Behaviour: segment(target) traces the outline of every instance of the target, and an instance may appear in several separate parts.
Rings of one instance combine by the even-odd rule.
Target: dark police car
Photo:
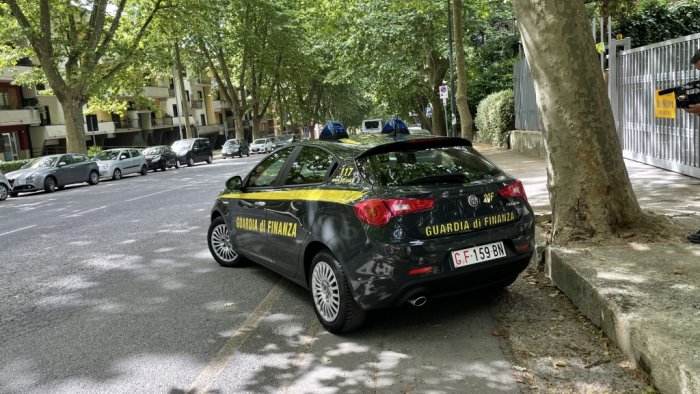
[[[407,302],[420,306],[430,298],[481,288],[500,288],[510,285],[526,267],[533,253],[534,218],[521,182],[507,175],[475,150],[469,141],[459,138],[399,135],[362,135],[333,141],[302,141],[275,151],[263,160],[244,178],[233,176],[213,207],[208,235],[209,250],[222,266],[238,266],[245,257],[273,270],[310,290],[317,318],[328,331],[338,333],[355,329],[363,323],[367,310],[393,306]]]

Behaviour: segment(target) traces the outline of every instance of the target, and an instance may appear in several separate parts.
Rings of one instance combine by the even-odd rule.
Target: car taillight
[[[387,224],[392,217],[418,212],[431,209],[435,206],[435,199],[370,199],[359,202],[355,205],[354,210],[358,218],[363,222],[373,226],[381,226]]]
[[[527,197],[522,182],[517,180],[505,186],[498,190],[499,195],[503,197],[519,197],[526,201],[527,201]]]

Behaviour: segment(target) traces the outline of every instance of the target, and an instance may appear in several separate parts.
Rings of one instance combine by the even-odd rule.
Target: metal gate
[[[700,116],[691,115],[681,110],[675,110],[675,119],[656,118],[654,106],[656,91],[700,79],[700,71],[695,70],[690,63],[690,58],[700,47],[700,33],[629,50],[617,50],[629,44],[629,40],[611,40],[609,47],[609,96],[621,143],[624,157],[666,169],[700,178]],[[532,79],[525,61],[521,59],[515,68],[516,128],[523,130],[543,130],[537,109]]]
[[[656,117],[654,107],[656,91],[700,79],[700,71],[695,70],[689,60],[700,47],[700,33],[689,36],[620,52],[615,56],[611,56],[609,92],[616,120],[624,157],[695,177],[700,177],[700,116],[692,115],[680,110],[675,110],[675,119],[660,118]],[[611,53],[615,53],[615,39],[610,44]]]

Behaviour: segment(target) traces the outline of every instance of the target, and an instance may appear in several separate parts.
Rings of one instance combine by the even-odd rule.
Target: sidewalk
[[[700,393],[700,245],[674,238],[665,244],[644,244],[631,241],[629,245],[581,248],[549,248],[544,251],[545,269],[552,280],[593,323],[602,328],[630,360],[650,375],[655,386],[663,393]],[[700,229],[700,180],[631,161],[626,162],[631,181],[639,202],[643,209],[670,216],[690,233]],[[544,159],[490,146],[477,146],[478,149],[503,169],[523,182],[529,200],[537,215],[551,214],[546,183],[546,172]]]

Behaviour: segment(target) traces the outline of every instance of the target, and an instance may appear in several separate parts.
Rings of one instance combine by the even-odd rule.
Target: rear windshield
[[[163,146],[157,146],[155,147],[150,147],[143,150],[142,153],[144,155],[151,155],[162,154],[166,152],[167,151],[167,147]]]
[[[503,172],[471,147],[460,146],[456,147],[441,148],[413,151],[404,151],[383,153],[357,159],[362,174],[372,185],[380,186],[430,184],[467,183],[492,178]]]

